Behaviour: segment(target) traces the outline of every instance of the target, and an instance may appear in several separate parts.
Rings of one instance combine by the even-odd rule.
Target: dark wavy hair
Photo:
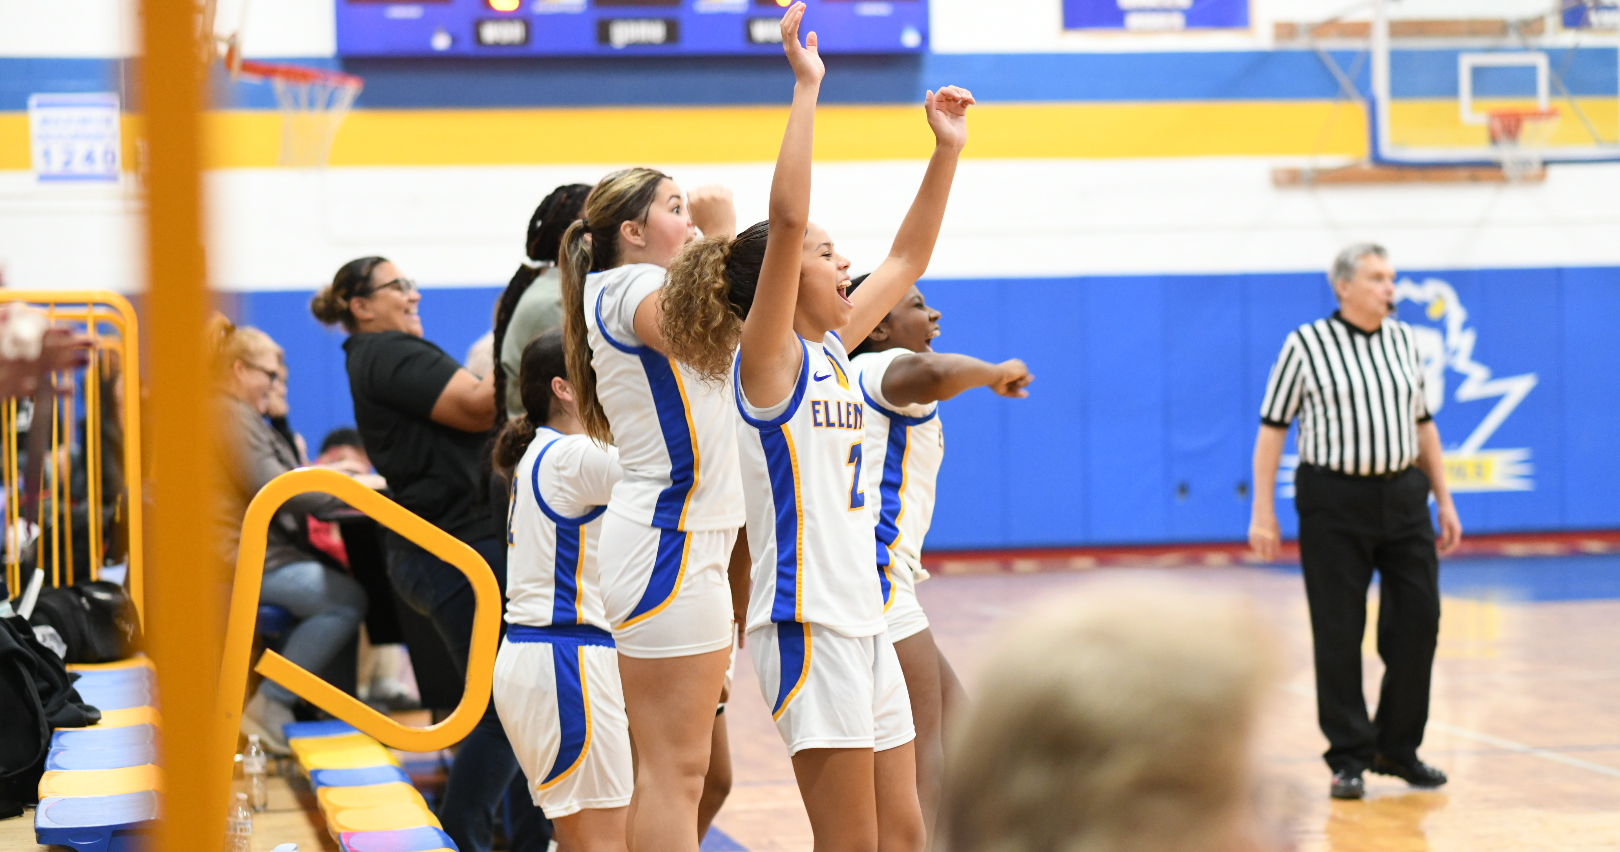
[[[545,425],[550,419],[555,398],[552,388],[552,378],[568,378],[562,330],[554,329],[544,333],[525,347],[520,362],[519,385],[521,398],[526,412],[524,416],[507,421],[495,438],[491,456],[492,468],[509,480],[514,468],[532,442],[538,428]]]

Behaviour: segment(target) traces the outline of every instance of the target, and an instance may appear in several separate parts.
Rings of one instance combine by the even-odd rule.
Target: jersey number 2
[[[864,509],[865,501],[865,494],[862,488],[861,470],[863,457],[863,442],[856,442],[851,445],[846,466],[853,466],[852,484],[850,491],[850,510]]]

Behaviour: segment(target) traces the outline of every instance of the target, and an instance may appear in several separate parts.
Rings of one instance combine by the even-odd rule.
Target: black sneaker
[[[1414,787],[1433,788],[1446,784],[1448,779],[1445,773],[1437,768],[1422,761],[1414,756],[1409,762],[1398,762],[1380,755],[1375,760],[1371,770],[1376,773],[1396,777],[1406,781]]]
[[[1350,800],[1358,800],[1364,798],[1365,788],[1361,770],[1343,770],[1333,773],[1330,788],[1330,796],[1335,799]]]

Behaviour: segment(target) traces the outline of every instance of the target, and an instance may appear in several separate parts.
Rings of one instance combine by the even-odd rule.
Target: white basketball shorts
[[[790,754],[810,748],[870,748],[880,752],[910,742],[915,735],[907,689],[897,656],[886,635],[851,638],[816,624],[780,623],[749,630],[747,645],[758,675],[761,690]]]
[[[638,658],[668,658],[701,654],[724,649],[731,645],[733,613],[727,570],[737,530],[687,532],[649,527],[609,512],[604,515],[598,549],[598,561],[605,609],[620,654]]]
[[[633,790],[633,771],[628,726],[616,653],[609,633],[591,626],[539,628],[511,625],[497,655],[492,693],[496,710],[526,778],[534,803],[552,820],[587,809],[608,809],[628,806]]]
[[[896,643],[915,635],[931,626],[916,594],[917,572],[900,563],[894,563],[885,572],[888,597],[884,611],[887,633],[892,643]]]

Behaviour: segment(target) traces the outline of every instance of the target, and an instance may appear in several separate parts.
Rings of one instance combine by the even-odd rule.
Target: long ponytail
[[[586,329],[586,311],[592,308],[584,304],[584,283],[588,273],[614,268],[619,262],[619,233],[622,222],[642,220],[655,200],[659,184],[669,177],[655,169],[631,168],[608,174],[592,189],[586,200],[582,218],[570,225],[561,238],[558,258],[561,275],[564,343],[568,369],[576,394],[578,415],[587,435],[601,443],[612,443],[611,427],[596,391],[596,381]]]
[[[592,269],[592,241],[584,220],[577,220],[564,232],[559,251],[559,265],[561,269],[561,304],[563,315],[564,350],[568,372],[574,384],[579,418],[588,436],[602,444],[612,443],[611,427],[596,390],[596,379],[586,327],[583,287],[586,277]]]

